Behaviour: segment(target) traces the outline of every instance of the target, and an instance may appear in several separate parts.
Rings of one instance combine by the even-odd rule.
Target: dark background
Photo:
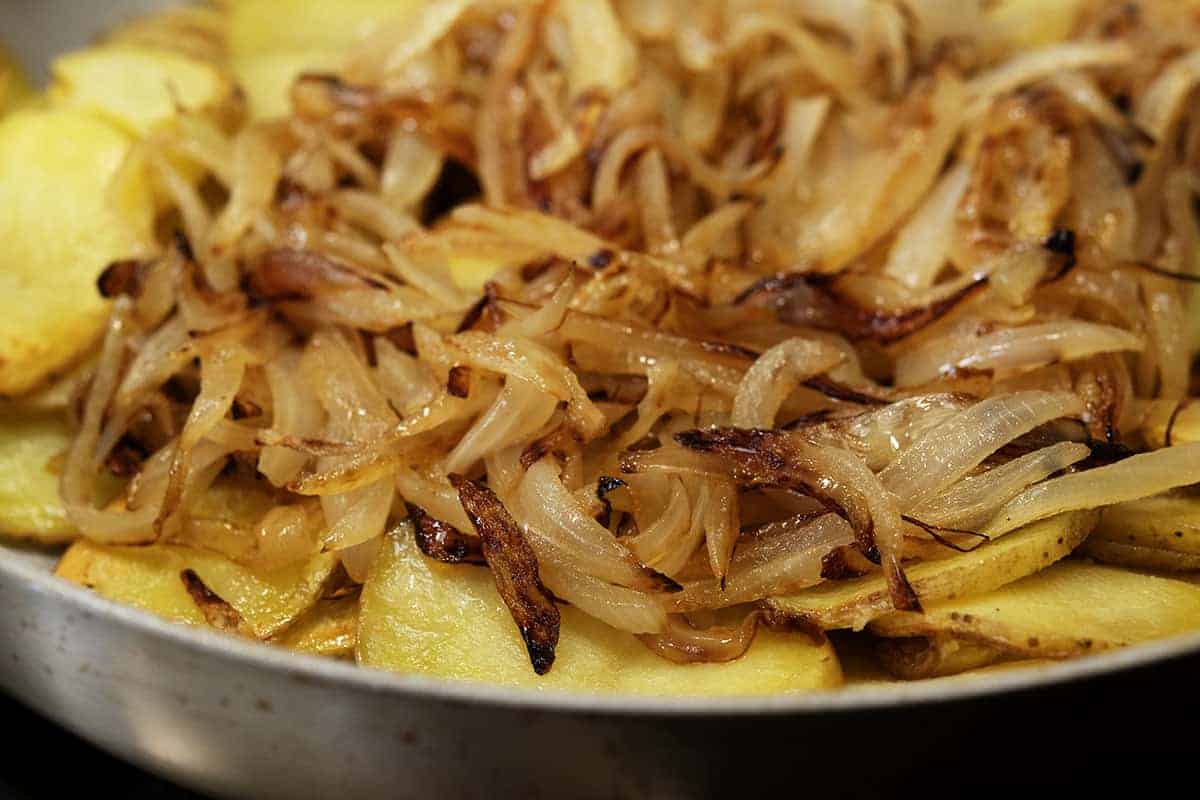
[[[1107,796],[1119,785],[1137,785],[1139,797],[1154,785],[1168,786],[1171,795],[1195,798],[1200,780],[1200,654],[1143,668],[1066,685],[914,709],[829,715],[822,742],[754,742],[740,735],[730,746],[738,749],[744,771],[727,770],[717,781],[724,799],[757,796],[830,797],[887,797],[972,796],[1040,797],[1048,789]],[[0,797],[17,799],[83,796],[168,800],[196,797],[111,758],[57,728],[0,694],[0,713],[6,741],[0,756]],[[823,770],[789,768],[787,753],[801,754],[811,747],[836,754]],[[748,773],[760,776],[751,792],[746,792]],[[762,775],[777,776],[764,784]]]

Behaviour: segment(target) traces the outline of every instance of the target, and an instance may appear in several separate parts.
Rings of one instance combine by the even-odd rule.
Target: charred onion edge
[[[318,252],[291,248],[275,248],[265,252],[258,258],[245,281],[244,290],[255,301],[298,301],[309,300],[321,294],[341,289],[361,288],[387,290],[386,284],[355,272],[343,264]]]
[[[488,318],[498,313],[496,302],[499,298],[499,290],[494,281],[488,281],[483,288],[483,292],[479,299],[469,308],[456,328],[454,333],[461,333],[481,327],[484,329],[491,329],[495,327]]]
[[[415,538],[418,547],[424,555],[440,563],[480,565],[486,564],[480,538],[467,535],[452,525],[429,515],[420,507],[409,504],[409,514],[413,521]]]
[[[885,406],[891,404],[894,400],[883,397],[871,395],[859,390],[834,380],[824,375],[820,375],[802,382],[804,386],[821,394],[830,399],[866,406]]]
[[[597,482],[597,498],[602,505],[603,509],[598,520],[601,524],[607,527],[611,521],[612,507],[611,502],[606,496],[617,489],[628,486],[627,482],[615,477],[606,475],[602,475]]]
[[[934,323],[958,305],[982,289],[989,282],[986,276],[981,277],[950,295],[927,305],[886,312],[862,307],[835,288],[836,276],[818,275],[794,272],[777,274],[757,281],[738,295],[733,302],[734,306],[743,305],[758,296],[783,293],[803,285],[817,293],[826,306],[829,320],[817,327],[835,330],[853,341],[869,340],[881,344],[891,344],[913,334]]]
[[[831,512],[848,519],[848,512],[799,471],[790,470],[789,460],[778,445],[788,433],[771,430],[727,428],[686,431],[674,435],[675,441],[682,446],[695,451],[721,454],[735,453],[752,460],[743,465],[735,464],[734,480],[747,485],[771,485],[803,491],[826,506]],[[894,608],[901,610],[920,611],[920,601],[904,573],[898,554],[883,558],[875,541],[873,519],[865,527],[853,526],[859,549],[871,561],[882,566],[888,585]]]
[[[559,612],[552,597],[542,584],[539,574],[537,558],[514,519],[497,496],[487,486],[452,473],[448,479],[457,491],[462,505],[482,541],[482,553],[493,575],[498,592],[509,609],[525,643],[534,672],[539,675],[547,674],[554,662],[561,621]]]
[[[564,424],[532,442],[522,451],[519,461],[523,469],[527,470],[547,455],[552,455],[561,461],[567,458],[566,452],[562,449],[564,445],[579,441],[576,433]]]
[[[466,398],[469,396],[471,372],[470,367],[460,365],[456,365],[449,370],[446,390],[449,395],[458,398]]]
[[[150,262],[134,259],[127,259],[113,262],[108,265],[96,280],[97,289],[102,297],[110,299],[123,295],[136,296],[139,292],[141,281]]]
[[[210,626],[224,632],[245,636],[253,636],[239,611],[209,588],[193,569],[188,568],[181,571],[180,578],[187,592]]]

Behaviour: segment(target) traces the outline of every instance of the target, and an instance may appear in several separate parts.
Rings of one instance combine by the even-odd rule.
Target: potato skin
[[[1072,512],[1038,522],[970,551],[937,561],[924,562],[908,566],[905,571],[922,604],[954,599],[972,593],[986,592],[1034,573],[1065,557],[1087,538],[1097,519],[1096,512]],[[796,595],[768,599],[766,603],[773,610],[824,629],[850,628],[859,630],[875,619],[893,612],[885,580],[881,575],[873,574],[844,581],[828,582]]]
[[[946,636],[995,648],[1014,657],[1061,659],[1200,630],[1200,585],[1071,559],[988,593],[930,605],[923,614],[897,613],[872,621],[871,632],[884,637],[927,637]]]

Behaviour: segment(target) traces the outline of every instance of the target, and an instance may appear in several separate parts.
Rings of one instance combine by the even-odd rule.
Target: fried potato
[[[1185,493],[1175,493],[1120,504],[1104,509],[1096,530],[1085,546],[1085,552],[1097,560],[1107,563],[1145,569],[1179,572],[1200,570],[1200,497]]]
[[[404,527],[386,543],[363,590],[357,657],[361,664],[382,669],[512,686],[665,695],[743,695],[831,688],[842,684],[842,672],[830,644],[815,645],[804,637],[761,630],[746,655],[727,664],[676,665],[653,654],[631,635],[616,631],[570,607],[561,607],[562,625],[555,666],[541,678],[534,674],[523,642],[486,568],[435,563],[421,555],[411,534]]]
[[[1188,572],[1200,570],[1200,554],[1178,552],[1165,549],[1135,545],[1101,539],[1088,541],[1081,551],[1094,559],[1103,563],[1153,571],[1172,572]]]
[[[110,45],[78,51],[59,58],[52,67],[54,82],[49,91],[52,102],[62,106],[90,111],[137,135],[144,135],[157,125],[181,112],[191,112],[214,108],[229,100],[234,88],[219,69],[212,64],[168,51],[134,47]]]
[[[267,119],[285,116],[290,110],[290,90],[297,77],[306,72],[334,72],[343,62],[343,54],[336,51],[325,52],[321,51],[303,52],[284,51],[233,55],[231,64],[238,83],[245,93],[250,113],[254,118]]]
[[[172,621],[196,625],[206,624],[205,615],[186,587],[180,575],[187,570],[192,571],[210,591],[234,609],[255,637],[264,639],[278,634],[316,604],[337,563],[335,554],[322,554],[309,561],[268,573],[256,573],[216,554],[172,545],[155,545],[144,547],[108,547],[82,540],[70,546],[55,571],[58,576],[95,591],[106,598],[146,610]]]
[[[451,276],[456,285],[465,290],[473,292],[482,292],[484,286],[501,267],[502,265],[492,260],[467,256],[456,256],[449,259],[448,268]]]
[[[336,70],[355,45],[388,22],[423,6],[423,0],[292,0],[237,0],[230,4],[230,50],[233,69],[248,98],[252,114],[259,117],[277,117],[289,111],[289,92],[294,79],[303,72]]]
[[[0,534],[45,544],[63,543],[74,538],[75,531],[59,498],[57,474],[51,469],[53,461],[67,450],[71,431],[59,413],[32,411],[0,405]]]
[[[1072,560],[1061,563],[990,592],[951,601],[931,603],[922,614],[898,612],[873,621],[870,629],[881,636],[898,637],[947,635],[998,648],[1012,655],[1036,658],[1064,658],[1200,630],[1200,586],[1187,582],[1126,571],[1117,568]]]
[[[995,647],[950,637],[940,636],[885,639],[878,643],[877,654],[881,665],[893,676],[906,680],[915,680],[949,676],[988,666],[995,663],[1004,656],[1004,651]]]
[[[20,110],[0,120],[0,262],[5,266],[0,272],[0,395],[19,395],[37,387],[91,348],[107,314],[107,305],[95,287],[96,278],[110,262],[141,252],[150,240],[154,209],[148,184],[129,181],[119,197],[109,191],[110,181],[121,166],[131,144],[129,136],[88,113],[72,109]]]
[[[346,658],[353,656],[357,642],[359,610],[359,597],[355,594],[337,598],[324,599],[281,634],[271,639],[273,643],[294,651],[320,656]]]
[[[1175,493],[1113,505],[1103,510],[1094,534],[1094,539],[1200,555],[1200,497],[1185,493]]]
[[[1084,541],[1094,526],[1097,515],[1093,512],[1072,512],[1038,522],[970,551],[941,560],[917,563],[906,567],[907,578],[923,604],[960,597],[968,593],[985,592],[1024,577],[1063,558]],[[774,610],[827,629],[850,628],[861,629],[869,622],[892,611],[886,580],[881,573],[847,580],[826,582],[796,595],[770,598],[766,603]]]

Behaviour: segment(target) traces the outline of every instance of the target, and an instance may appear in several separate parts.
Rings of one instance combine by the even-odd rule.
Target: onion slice
[[[482,542],[483,555],[493,574],[498,591],[510,611],[526,645],[534,671],[539,675],[547,674],[553,664],[559,636],[560,616],[553,600],[544,587],[539,576],[537,558],[515,521],[496,495],[484,485],[452,474],[449,480],[458,492],[463,506]]]

